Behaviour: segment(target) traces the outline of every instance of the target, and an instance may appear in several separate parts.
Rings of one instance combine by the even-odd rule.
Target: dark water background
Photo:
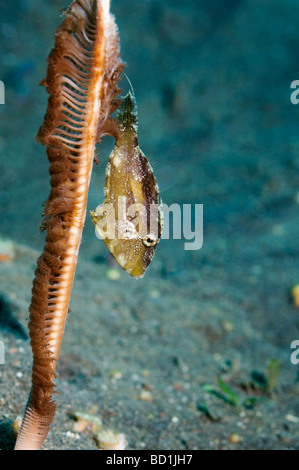
[[[213,0],[167,0],[113,0],[112,7],[120,32],[122,56],[138,102],[140,146],[151,162],[171,167],[176,174],[176,184],[161,195],[167,204],[204,204],[204,245],[200,251],[184,251],[183,240],[163,240],[145,278],[137,284],[123,273],[120,284],[100,280],[110,263],[105,246],[95,238],[92,223],[87,220],[81,249],[76,288],[83,306],[86,288],[113,302],[104,308],[136,312],[142,310],[141,327],[154,333],[163,325],[172,329],[169,337],[151,342],[143,352],[142,338],[133,340],[122,331],[120,319],[114,334],[125,341],[121,347],[116,340],[115,349],[121,355],[137,347],[136,357],[128,354],[128,359],[156,371],[154,387],[160,391],[152,410],[145,412],[141,407],[134,424],[144,431],[143,441],[147,448],[224,448],[232,446],[229,436],[235,431],[242,435],[239,448],[296,448],[299,432],[298,367],[290,362],[290,343],[299,337],[298,311],[290,299],[290,289],[299,282],[299,108],[291,103],[291,82],[299,78],[299,3],[294,0]],[[65,1],[0,0],[0,78],[6,85],[6,104],[0,106],[0,236],[41,252],[44,236],[38,231],[42,206],[49,193],[48,164],[44,148],[34,140],[46,110],[47,94],[38,84],[46,73],[46,58],[54,44],[54,31],[61,21],[59,10],[67,5]],[[220,372],[231,386],[243,393],[241,382],[250,381],[255,372],[265,373],[267,365],[273,358],[280,363],[279,383],[275,394],[247,413],[246,418],[217,400],[212,404],[223,420],[215,423],[199,410],[199,404],[208,399],[202,393],[202,383],[214,383]],[[160,398],[174,382],[184,381],[184,374],[172,377],[171,372],[176,355],[188,364],[192,392],[186,392],[188,406],[182,406],[178,428],[166,427],[160,414],[173,402]],[[93,174],[88,209],[94,209],[102,197],[100,170],[97,166]],[[9,287],[18,276],[19,268],[16,261],[14,265],[1,267],[2,279],[9,279],[8,285],[0,290],[9,300],[11,293]],[[136,403],[119,405],[119,397],[115,391],[114,406],[123,411],[122,431]],[[72,446],[67,440],[55,441],[67,419],[58,417],[56,434],[48,446]],[[18,304],[20,321],[26,326],[26,302],[16,293],[13,299]],[[73,375],[61,376],[62,384],[70,382],[81,391],[80,375],[75,367]],[[112,147],[112,140],[107,138],[99,148],[104,163]],[[131,448],[140,448],[138,434],[132,426]],[[30,296],[30,272],[27,282],[16,284]],[[20,414],[26,401],[26,385],[17,406]],[[13,418],[18,412],[12,407],[9,412],[4,402],[3,415]],[[78,325],[83,325],[85,313],[77,307]],[[66,339],[65,354],[72,365],[71,347]],[[78,351],[77,359],[93,354],[85,348]],[[146,416],[150,412],[156,417],[150,428]],[[146,354],[153,354],[157,361],[147,364]],[[82,444],[83,448],[93,447],[89,440]],[[98,353],[100,358],[105,347],[105,341]],[[150,293],[158,290],[159,299]],[[160,365],[159,356],[166,360]]]

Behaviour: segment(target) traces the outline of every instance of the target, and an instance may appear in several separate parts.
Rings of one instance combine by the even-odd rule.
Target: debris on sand
[[[102,419],[94,415],[94,414],[75,410],[71,413],[71,417],[77,421],[74,426],[74,430],[78,432],[82,432],[86,430],[90,431],[99,449],[104,450],[125,450],[127,446],[127,442],[124,434],[114,432],[112,429],[105,428],[102,423]]]

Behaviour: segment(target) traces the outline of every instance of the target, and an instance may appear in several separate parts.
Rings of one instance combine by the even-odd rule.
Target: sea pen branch
[[[102,135],[109,133],[108,119],[110,114],[116,109],[118,102],[116,98],[120,91],[117,86],[123,66],[120,58],[118,32],[113,17],[109,12],[110,0],[75,0],[66,12],[64,21],[57,31],[55,46],[48,59],[49,64],[47,77],[42,83],[50,94],[46,116],[37,138],[47,149],[48,158],[50,163],[51,191],[44,210],[43,228],[47,231],[44,251],[38,260],[32,292],[29,329],[33,354],[32,387],[21,429],[14,449],[40,449],[47,435],[55,413],[56,404],[53,400],[55,372],[67,315],[86,213],[88,193],[96,143],[100,141]]]

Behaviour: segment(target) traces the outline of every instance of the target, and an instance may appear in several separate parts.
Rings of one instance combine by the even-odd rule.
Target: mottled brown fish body
[[[150,164],[138,145],[137,134],[136,130],[132,126],[120,131],[115,147],[110,156],[106,172],[105,187],[105,197],[104,204],[95,211],[91,213],[92,219],[97,228],[99,234],[106,244],[112,254],[121,266],[132,276],[136,278],[143,277],[154,255],[161,236],[162,226],[162,215],[159,203],[159,191],[156,179]],[[114,223],[107,215],[110,209],[115,218],[115,233],[111,235],[103,230],[103,225],[97,224],[103,220],[103,213],[109,222]]]

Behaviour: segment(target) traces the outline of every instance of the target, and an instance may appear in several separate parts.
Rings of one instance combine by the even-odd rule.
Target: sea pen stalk
[[[48,59],[49,64],[47,77],[42,83],[50,94],[46,116],[37,138],[47,149],[48,158],[50,163],[51,191],[44,210],[43,228],[47,231],[44,250],[38,261],[33,284],[30,312],[29,330],[33,354],[32,387],[20,432],[14,449],[40,449],[47,435],[54,417],[56,405],[53,400],[55,372],[67,316],[83,228],[85,222],[87,201],[96,143],[100,141],[102,135],[109,133],[109,116],[118,106],[117,96],[120,91],[117,86],[123,67],[120,57],[118,31],[113,17],[110,13],[110,0],[75,0],[65,14],[65,19],[57,31],[55,46]]]

